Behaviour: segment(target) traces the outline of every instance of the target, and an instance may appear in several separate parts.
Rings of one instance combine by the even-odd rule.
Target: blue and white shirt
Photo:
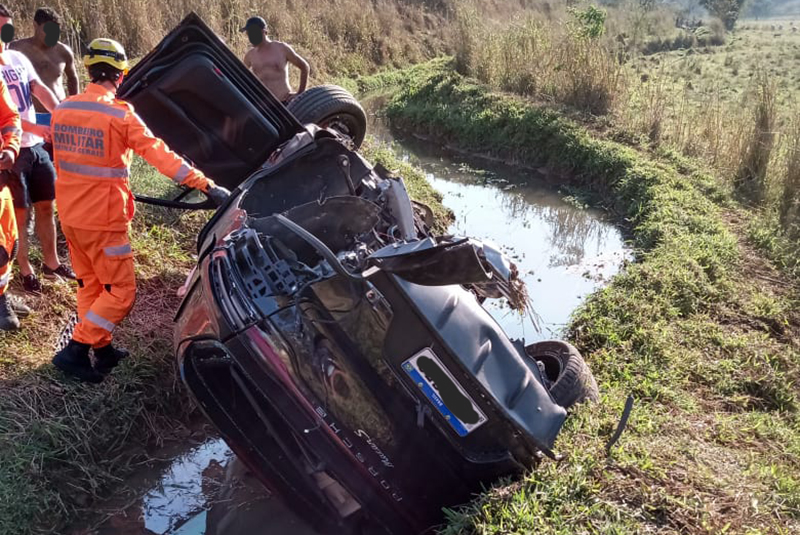
[[[6,49],[0,55],[0,75],[7,86],[12,98],[16,104],[21,118],[32,123],[36,123],[36,116],[31,89],[31,83],[42,83],[29,59],[22,52]],[[44,141],[41,137],[24,131],[21,140],[21,147],[29,148]]]

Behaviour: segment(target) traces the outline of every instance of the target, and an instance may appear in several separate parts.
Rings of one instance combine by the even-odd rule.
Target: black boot
[[[71,340],[66,347],[57,353],[53,359],[53,365],[68,375],[72,376],[82,381],[96,384],[102,382],[104,377],[92,367],[89,355],[90,345],[81,343]]]
[[[99,348],[94,349],[94,354],[96,358],[95,367],[96,371],[104,375],[109,374],[118,364],[122,359],[128,357],[129,353],[128,350],[115,348],[110,344],[109,345]]]
[[[9,301],[6,294],[2,294],[0,297],[0,330],[5,331],[17,331],[20,327],[20,322]]]

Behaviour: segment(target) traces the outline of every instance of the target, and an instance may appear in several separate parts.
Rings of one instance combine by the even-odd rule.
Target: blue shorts
[[[50,126],[51,124],[52,115],[49,113],[36,113],[36,124]],[[52,144],[49,142],[44,142],[44,149],[48,154],[52,162],[53,158]]]
[[[8,173],[7,182],[12,194],[15,208],[29,208],[32,203],[55,200],[55,188],[56,172],[50,156],[44,147],[43,142],[32,147],[21,149],[18,157],[12,169]]]

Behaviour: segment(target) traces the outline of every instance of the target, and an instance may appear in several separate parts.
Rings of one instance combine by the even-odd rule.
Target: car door
[[[191,13],[131,70],[118,91],[119,97],[132,103],[136,111],[157,137],[164,139],[170,147],[222,186],[232,190],[263,165],[274,150],[303,130],[303,126],[254,76],[213,31],[195,13]],[[212,206],[201,199],[191,200],[191,191],[161,191],[158,196],[136,192],[138,201],[179,208],[206,208]]]

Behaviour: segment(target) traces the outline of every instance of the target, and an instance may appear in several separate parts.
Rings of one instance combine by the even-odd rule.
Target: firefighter
[[[116,41],[101,38],[92,41],[83,60],[91,81],[82,94],[67,98],[54,111],[52,119],[52,136],[57,177],[56,200],[63,231],[68,243],[73,268],[79,281],[77,299],[79,320],[69,344],[55,355],[52,364],[67,374],[89,383],[99,383],[129,352],[112,346],[112,331],[130,312],[135,300],[135,280],[133,254],[128,235],[129,226],[134,214],[134,200],[129,181],[129,167],[134,153],[138,154],[177,184],[201,190],[219,205],[231,194],[187,163],[151,133],[130,104],[116,98],[116,92],[129,67],[124,48]],[[89,356],[91,348],[96,362],[93,368]]]
[[[11,266],[17,247],[17,228],[12,197],[9,189],[6,185],[7,173],[13,166],[20,150],[21,132],[21,123],[19,114],[16,107],[11,99],[7,86],[0,80],[0,136],[2,140],[2,146],[0,152],[0,170],[2,174],[0,178],[0,330],[10,331],[19,329],[18,315],[25,315],[31,311],[20,302],[14,300],[6,293],[11,275]]]

